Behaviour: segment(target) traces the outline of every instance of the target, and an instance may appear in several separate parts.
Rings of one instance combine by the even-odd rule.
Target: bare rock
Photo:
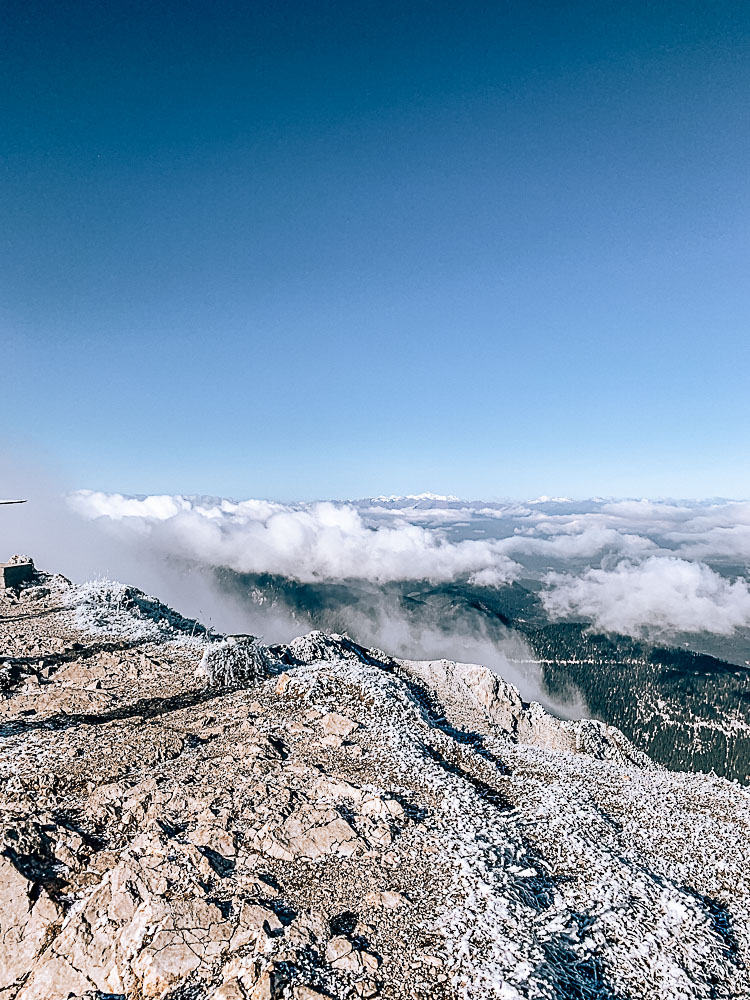
[[[328,943],[325,954],[326,959],[333,968],[355,974],[363,972],[371,972],[377,970],[379,963],[377,956],[363,949],[357,947],[345,936],[334,936]]]
[[[241,908],[238,925],[231,939],[231,946],[233,950],[255,941],[262,937],[270,937],[281,930],[283,926],[274,911],[262,905],[245,901]]]
[[[358,728],[358,723],[346,716],[335,712],[331,712],[319,719],[319,723],[324,733],[328,736],[347,737]]]
[[[508,733],[515,731],[524,706],[517,688],[484,666],[469,664],[455,664],[455,676],[462,681],[493,723]]]
[[[255,840],[257,849],[270,857],[290,861],[296,858],[315,860],[328,856],[349,857],[365,850],[367,845],[348,822],[333,809],[323,809],[305,805],[294,812],[281,825],[264,828]]]
[[[364,898],[365,903],[371,906],[392,910],[397,909],[407,904],[408,900],[403,894],[394,890],[386,890],[382,891],[372,891],[367,893]]]
[[[90,996],[93,983],[89,978],[71,964],[63,955],[47,951],[40,962],[32,970],[31,976],[16,996],[16,1000],[55,1000],[72,996]]]
[[[62,912],[46,891],[22,875],[7,858],[0,856],[0,986],[10,984],[17,980],[25,973],[56,933],[62,919]]]
[[[214,991],[210,996],[210,1000],[246,1000],[247,994],[238,978],[234,977],[225,982]]]
[[[181,981],[201,965],[207,964],[227,950],[231,928],[216,905],[200,900],[176,900],[170,903],[161,900],[139,909],[131,927],[130,940],[142,940],[144,944],[133,961],[132,970],[139,979],[144,997],[158,997],[170,986]]]

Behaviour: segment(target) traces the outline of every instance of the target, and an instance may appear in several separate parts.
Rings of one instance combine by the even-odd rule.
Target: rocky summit
[[[0,1000],[143,1000],[247,1000],[348,998],[464,998],[618,1000],[750,997],[750,793],[743,787],[712,775],[667,771],[636,749],[619,731],[596,721],[561,721],[521,699],[516,689],[480,665],[396,659],[341,636],[314,632],[284,645],[266,646],[251,636],[218,636],[136,590],[104,580],[76,587],[64,578],[34,571],[29,578],[0,592],[1,741]]]

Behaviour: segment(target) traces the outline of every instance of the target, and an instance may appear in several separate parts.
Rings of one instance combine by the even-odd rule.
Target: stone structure
[[[18,588],[22,583],[31,582],[34,572],[34,565],[32,559],[25,557],[12,557],[11,560],[5,563],[0,563],[0,589]]]

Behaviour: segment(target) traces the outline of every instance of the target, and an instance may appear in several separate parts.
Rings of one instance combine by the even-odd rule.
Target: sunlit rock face
[[[218,637],[136,590],[107,582],[73,588],[64,578],[39,574],[0,598],[0,638],[5,697],[1,704],[0,996],[9,1000],[98,997],[246,1000],[341,998],[692,998],[749,997],[750,799],[745,789],[714,776],[666,771],[634,747],[618,730],[593,720],[562,721],[522,699],[515,687],[478,664],[397,659],[341,636],[318,632],[269,648],[251,637]]]

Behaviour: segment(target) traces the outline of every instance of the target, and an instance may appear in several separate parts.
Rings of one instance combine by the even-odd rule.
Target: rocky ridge
[[[721,777],[667,772],[631,745],[619,731],[594,721],[563,722],[522,701],[515,688],[479,665],[395,659],[343,636],[314,632],[281,646],[265,646],[251,636],[218,637],[134,589],[104,581],[79,586],[38,572],[30,584],[0,596],[0,775],[0,1000],[75,998],[256,1000],[367,997],[404,998],[749,998],[750,795]]]

